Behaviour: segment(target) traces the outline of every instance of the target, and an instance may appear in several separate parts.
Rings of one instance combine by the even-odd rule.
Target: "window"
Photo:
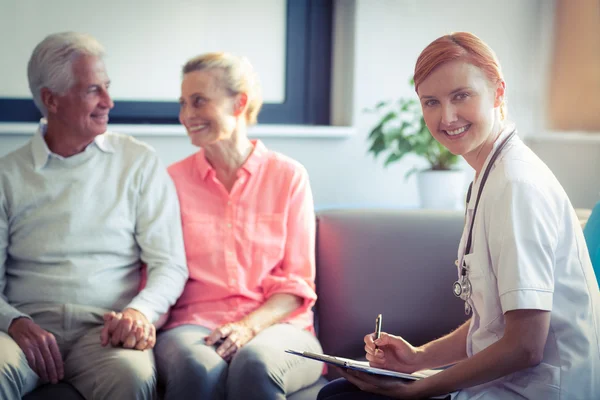
[[[333,11],[333,0],[286,0],[284,82],[284,100],[280,102],[266,102],[259,116],[259,124],[283,124],[328,125],[330,121],[331,61],[331,47]],[[121,100],[115,96],[115,107],[111,112],[111,123],[124,124],[177,124],[179,106],[177,101],[149,101]],[[0,97],[0,122],[38,122],[40,115],[31,99],[12,97]]]

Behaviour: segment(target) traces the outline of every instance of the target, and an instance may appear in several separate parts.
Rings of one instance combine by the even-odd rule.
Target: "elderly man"
[[[50,35],[35,47],[28,66],[29,83],[36,105],[45,116],[36,135],[24,146],[0,159],[0,350],[0,399],[18,399],[43,382],[69,381],[86,399],[149,399],[155,397],[155,371],[152,350],[156,332],[153,324],[176,300],[182,292],[187,276],[178,202],[172,182],[152,149],[130,137],[107,132],[108,115],[113,103],[108,92],[110,82],[103,61],[103,47],[89,35],[68,32]],[[141,262],[147,265],[147,282],[141,286]]]

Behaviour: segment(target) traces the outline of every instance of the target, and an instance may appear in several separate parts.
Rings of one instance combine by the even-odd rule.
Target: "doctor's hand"
[[[205,339],[206,344],[210,346],[217,344],[222,340],[224,341],[217,347],[216,352],[220,356],[226,361],[230,361],[238,350],[252,339],[257,333],[247,324],[243,320],[236,322],[226,324],[215,329]]]
[[[379,339],[374,340],[375,334],[369,334],[364,337],[366,357],[369,362],[370,366],[390,370],[407,373],[411,373],[419,370],[418,350],[401,337],[392,335],[382,332]]]
[[[23,351],[30,367],[41,379],[44,382],[49,382],[55,384],[64,378],[64,367],[63,362],[56,339],[53,334],[45,330],[28,318],[22,318],[14,319],[8,328],[8,333]]]
[[[126,308],[122,313],[114,312],[104,313],[104,326],[101,332],[100,340],[103,347],[110,343],[113,347],[121,345],[125,348],[140,350],[152,349],[156,342],[156,329],[154,325],[149,322],[144,314],[137,310],[130,308]]]
[[[343,377],[363,391],[399,399],[419,399],[423,397],[419,392],[419,387],[413,383],[407,383],[401,379],[379,376],[344,368],[334,367]]]

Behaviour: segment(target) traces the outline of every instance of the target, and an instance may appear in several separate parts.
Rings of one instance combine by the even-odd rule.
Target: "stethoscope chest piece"
[[[453,287],[453,291],[455,296],[460,298],[462,293],[462,287],[459,281],[455,281]]]
[[[454,282],[453,287],[453,292],[455,296],[460,298],[465,301],[470,298],[472,292],[472,288],[471,283],[468,277],[468,268],[463,267],[460,278]]]
[[[453,285],[453,292],[455,296],[461,299],[465,302],[465,312],[468,316],[471,311],[471,307],[468,301],[471,298],[472,288],[470,280],[469,280],[467,271],[463,270],[463,273],[459,279],[459,280],[455,281]]]

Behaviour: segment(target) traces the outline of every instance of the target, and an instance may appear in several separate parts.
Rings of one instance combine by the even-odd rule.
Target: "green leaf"
[[[382,135],[382,130],[384,125],[389,121],[390,121],[395,118],[397,118],[397,114],[395,111],[391,111],[383,117],[383,118],[372,130],[369,135],[370,139],[381,133]]]
[[[390,111],[384,116],[380,123],[381,126],[385,125],[388,122],[398,117],[398,115],[396,111]]]
[[[382,101],[378,103],[377,103],[375,107],[376,110],[380,110],[380,109],[389,105],[391,101]]]
[[[388,165],[393,163],[401,159],[406,153],[403,154],[399,153],[391,153],[387,158],[385,162],[384,163],[384,167],[387,167]]]
[[[383,135],[382,125],[377,125],[370,133],[368,137],[370,140],[374,140],[377,136],[379,136]]]
[[[411,152],[412,146],[410,142],[405,138],[399,138],[397,141],[397,152],[403,154],[407,154]]]
[[[373,152],[375,157],[381,152],[386,149],[386,145],[385,138],[383,135],[379,135],[373,142],[370,148],[369,147],[369,152]]]

